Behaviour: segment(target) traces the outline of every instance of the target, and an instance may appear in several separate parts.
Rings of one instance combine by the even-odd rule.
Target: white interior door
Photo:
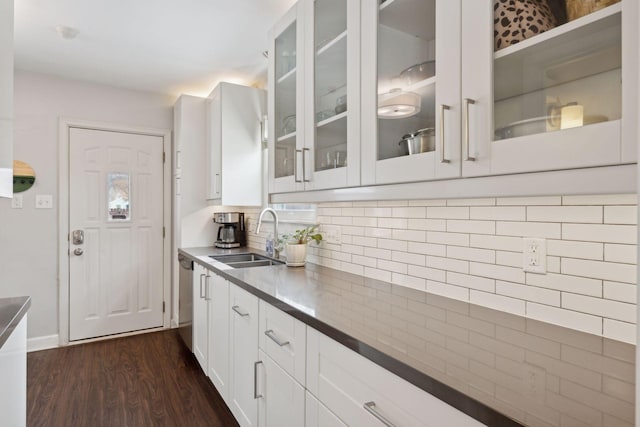
[[[76,128],[69,128],[69,231],[69,264],[70,278],[69,289],[70,341],[163,326],[163,137]]]

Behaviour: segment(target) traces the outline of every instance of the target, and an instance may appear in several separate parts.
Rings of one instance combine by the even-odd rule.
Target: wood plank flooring
[[[182,343],[176,329],[98,342],[30,353],[27,358],[28,367],[27,392],[27,426],[96,426],[132,427],[145,426],[237,426],[236,421],[213,386],[203,373],[194,357]]]

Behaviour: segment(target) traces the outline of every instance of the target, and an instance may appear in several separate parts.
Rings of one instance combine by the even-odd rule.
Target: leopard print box
[[[564,15],[564,1],[554,0],[494,0],[494,36],[495,40],[494,49],[498,50],[509,46],[553,28],[567,21]]]

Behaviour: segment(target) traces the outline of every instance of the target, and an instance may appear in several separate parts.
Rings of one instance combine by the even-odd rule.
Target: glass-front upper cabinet
[[[362,173],[363,185],[415,181],[459,176],[460,172],[460,12],[461,0],[366,0],[362,6],[362,146]]]
[[[303,169],[301,164],[303,155],[304,89],[303,83],[305,61],[302,53],[304,36],[304,22],[300,19],[304,8],[296,3],[271,31],[269,35],[270,44],[269,51],[268,128],[269,152],[269,182],[270,192],[303,191]]]
[[[508,3],[490,0],[463,0],[462,51],[462,126],[463,176],[576,168],[634,162],[636,157],[633,125],[637,79],[637,23],[637,0],[603,0],[597,1],[565,0],[518,0],[515,10]],[[622,121],[628,114],[633,120]]]

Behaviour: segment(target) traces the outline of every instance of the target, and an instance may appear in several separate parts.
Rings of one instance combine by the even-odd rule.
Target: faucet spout
[[[277,245],[278,239],[278,221],[279,221],[277,213],[274,209],[268,207],[263,209],[259,217],[258,222],[255,234],[259,234],[262,223],[263,218],[266,213],[270,213],[273,217],[274,225],[274,239],[275,245]],[[274,247],[274,257],[278,259],[278,252]]]

